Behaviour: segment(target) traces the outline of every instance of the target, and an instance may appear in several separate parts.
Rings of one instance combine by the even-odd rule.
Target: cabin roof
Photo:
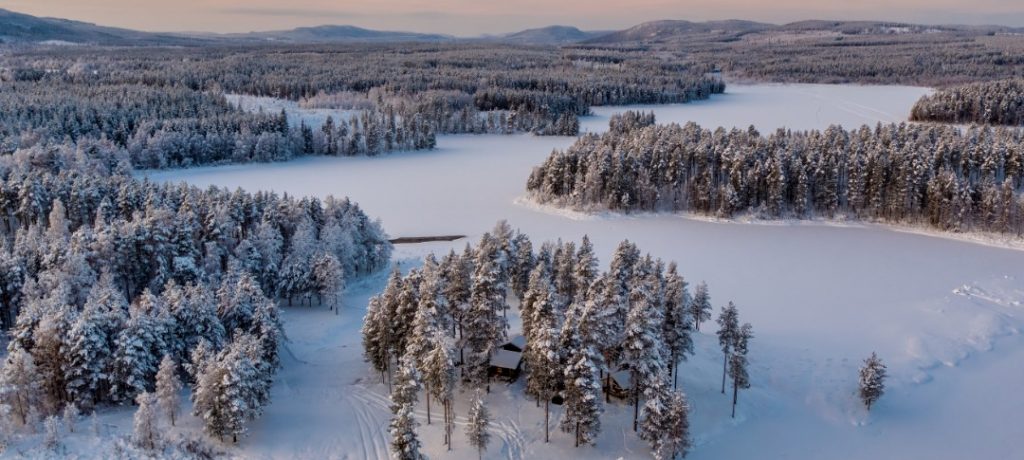
[[[498,349],[491,358],[490,363],[491,366],[504,369],[509,369],[514,370],[518,368],[522,357],[522,353],[518,352],[501,349]]]
[[[516,335],[505,345],[512,345],[521,350],[525,350],[526,344],[526,338],[522,335]]]
[[[632,389],[632,373],[628,370],[621,370],[616,372],[611,375],[612,380],[622,389]]]

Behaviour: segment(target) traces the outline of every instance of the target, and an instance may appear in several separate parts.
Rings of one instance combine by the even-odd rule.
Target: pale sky
[[[74,19],[105,25],[152,31],[242,32],[287,29],[299,26],[331,24],[347,24],[376,29],[439,33],[461,36],[502,33],[555,24],[573,25],[585,30],[606,30],[621,29],[654,19],[684,19],[696,21],[715,19],[745,19],[776,23],[782,23],[805,19],[872,19],[930,24],[993,24],[1024,26],[1024,0],[616,0],[371,0],[358,2],[347,0],[0,0],[0,7],[33,15]]]

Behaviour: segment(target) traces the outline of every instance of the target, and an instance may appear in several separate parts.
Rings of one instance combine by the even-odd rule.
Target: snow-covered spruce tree
[[[155,394],[148,392],[142,392],[136,398],[136,402],[138,406],[133,419],[133,441],[139,448],[150,450],[155,450],[162,443],[161,438],[158,419],[158,401]]]
[[[530,275],[535,265],[532,243],[526,234],[517,233],[511,242],[515,252],[512,255],[511,268],[509,276],[510,280],[510,287],[513,294],[522,300],[525,293],[528,288]]]
[[[553,288],[547,279],[545,267],[539,265],[533,272],[527,297],[530,299],[529,309],[523,312],[529,315],[529,322],[524,316],[523,321],[527,342],[523,360],[528,370],[526,385],[526,392],[544,403],[545,419],[545,442],[549,442],[550,403],[558,384],[561,380],[561,365],[557,348],[558,334],[553,302],[554,295]],[[531,327],[526,329],[527,322]]]
[[[667,385],[660,382],[652,389],[653,396],[646,401],[643,410],[639,436],[650,443],[653,456],[659,460],[673,460],[679,457],[685,457],[691,443],[689,436],[689,406],[685,396],[682,392],[670,390]]]
[[[0,372],[0,402],[10,407],[10,414],[18,424],[24,425],[28,424],[30,412],[39,405],[42,398],[41,390],[42,384],[31,354],[19,347],[10,350],[5,360],[3,368]]]
[[[363,319],[362,334],[362,342],[365,360],[381,375],[381,384],[386,382],[390,368],[391,353],[389,333],[391,329],[388,317],[379,297],[375,296],[368,301],[367,312]]]
[[[498,252],[497,241],[485,234],[478,251],[474,273],[472,279],[470,305],[465,318],[465,343],[470,352],[464,364],[465,376],[471,387],[479,388],[488,383],[488,368],[491,355],[506,334],[507,325],[502,313],[505,309],[505,295],[499,262],[494,254]]]
[[[563,300],[566,305],[571,305],[576,297],[575,286],[575,273],[576,251],[574,242],[566,242],[564,243],[559,240],[552,262],[552,278],[554,287],[556,292]]]
[[[436,331],[437,335],[433,341],[433,347],[425,357],[422,374],[424,383],[430,395],[441,402],[444,414],[445,435],[444,440],[450,451],[451,447],[451,436],[454,425],[454,416],[452,404],[452,400],[455,384],[454,350],[450,339],[440,331]]]
[[[419,293],[419,302],[416,310],[410,337],[409,337],[405,355],[411,357],[421,376],[427,374],[427,355],[436,348],[436,342],[444,340],[444,332],[448,329],[445,323],[445,315],[441,307],[443,303],[440,295],[441,289],[437,265],[432,256],[428,256],[422,271]],[[433,389],[427,380],[425,396],[427,408],[427,423],[431,425],[431,406],[430,402]]]
[[[886,377],[886,367],[878,356],[873,352],[870,357],[865,360],[859,372],[859,397],[870,412],[871,407],[884,393],[884,381]]]
[[[164,355],[159,367],[156,378],[156,395],[160,407],[169,419],[172,426],[176,425],[176,418],[179,411],[179,402],[182,385],[179,378],[177,365],[169,355]]]
[[[245,423],[259,416],[262,412],[262,405],[266,403],[268,391],[267,381],[261,373],[263,367],[259,362],[259,339],[247,334],[241,334],[235,338],[234,342],[215,356],[203,358],[196,353],[193,360],[198,372],[192,396],[193,404],[193,414],[203,420],[205,430],[208,434],[222,439],[230,435],[235,443],[246,431]]]
[[[389,428],[392,437],[391,446],[393,460],[420,460],[426,458],[420,453],[421,445],[417,432],[418,423],[414,416],[414,410],[421,384],[419,373],[411,356],[404,356],[395,377],[395,389],[391,395],[391,408],[393,415]]]
[[[634,431],[637,430],[641,394],[649,399],[648,391],[654,385],[663,379],[665,372],[665,362],[663,336],[663,314],[659,305],[657,280],[653,274],[646,274],[642,266],[638,266],[636,280],[629,295],[629,311],[625,325],[625,336],[623,341],[624,361],[628,363],[632,379],[634,411]]]
[[[490,419],[490,415],[481,392],[477,390],[470,407],[468,415],[468,420],[466,428],[466,432],[470,445],[478,450],[478,457],[482,459],[483,454],[487,449],[491,435],[489,431]]]
[[[189,363],[191,358],[191,352],[200,342],[205,340],[213,349],[218,350],[222,348],[227,340],[227,333],[217,314],[218,302],[210,288],[205,283],[201,283],[188,286],[181,290],[171,288],[165,289],[163,296],[165,305],[173,319],[172,326],[174,341],[172,357],[179,363]]]
[[[687,354],[693,354],[693,342],[691,336],[692,324],[688,309],[690,301],[686,281],[678,274],[676,265],[673,261],[669,264],[665,279],[665,303],[664,340],[670,356],[668,365],[673,381],[673,388],[677,388],[679,360],[686,360]]]
[[[695,330],[699,331],[700,323],[711,319],[713,308],[711,304],[711,300],[707,285],[703,280],[696,286],[692,300],[688,305],[690,313],[690,316],[693,320]]]
[[[598,276],[598,260],[594,253],[594,248],[588,236],[584,234],[575,257],[573,280],[575,296],[575,300],[580,301],[589,298],[589,291],[590,287]]]
[[[749,341],[753,337],[752,328],[749,323],[744,323],[740,328],[732,347],[732,352],[729,361],[729,375],[732,379],[733,389],[732,416],[735,417],[735,410],[738,399],[738,392],[740,388],[745,389],[750,387],[749,376],[747,370],[748,361],[747,357]]]
[[[337,312],[338,303],[344,288],[344,275],[342,266],[334,254],[327,253],[322,252],[314,258],[312,268],[312,281],[318,295],[321,303],[328,302],[331,308]]]
[[[565,399],[563,405],[565,410],[561,426],[562,431],[569,433],[574,433],[576,447],[594,443],[600,431],[600,417],[603,412],[601,397],[601,387],[599,369],[601,358],[587,339],[579,338],[577,347],[569,352],[568,364],[564,371],[565,381]]]
[[[401,295],[405,288],[405,282],[397,265],[392,270],[384,289],[379,296],[382,309],[389,331],[386,335],[389,341],[390,355],[397,361],[405,352],[405,336],[411,328],[414,310],[407,311],[401,302]]]
[[[689,428],[688,407],[683,393],[669,389],[668,385],[659,384],[652,390],[653,396],[644,403],[643,416],[640,422],[640,438],[650,444],[651,452],[656,460],[674,460],[680,456],[685,457],[689,444]]]
[[[723,308],[717,320],[719,327],[717,334],[720,346],[723,352],[723,368],[721,393],[725,394],[725,386],[728,362],[738,335],[740,327],[737,308],[731,301],[727,306]]]
[[[33,334],[34,346],[31,351],[36,365],[36,369],[42,382],[42,409],[44,414],[56,414],[67,400],[64,368],[67,364],[69,358],[61,351],[67,348],[66,343],[71,325],[75,320],[76,314],[70,305],[50,305],[42,316]],[[57,298],[67,298],[63,294]]]
[[[158,370],[159,360],[167,351],[165,340],[166,334],[166,321],[158,317],[162,308],[158,299],[147,290],[131,306],[129,319],[124,328],[118,335],[116,341],[116,348],[113,361],[111,394],[114,401],[123,403],[134,400],[138,394],[152,389],[155,376]]]
[[[468,306],[471,282],[470,276],[471,271],[466,268],[471,267],[471,261],[465,261],[452,250],[449,254],[444,257],[440,265],[442,273],[444,286],[444,295],[453,321],[451,334],[454,338],[457,332],[461,334],[464,316]]]
[[[69,400],[84,407],[89,408],[108,397],[106,389],[111,388],[110,371],[113,363],[115,339],[127,319],[127,303],[119,290],[114,285],[110,274],[106,273],[99,277],[99,282],[91,290],[83,308],[68,334],[63,351],[67,359],[63,368]]]

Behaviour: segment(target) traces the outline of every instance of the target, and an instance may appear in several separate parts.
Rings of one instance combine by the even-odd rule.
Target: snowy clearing
[[[522,136],[440,136],[437,151],[395,154],[377,158],[306,158],[286,163],[233,166],[146,173],[153,180],[286,192],[295,195],[348,195],[372,216],[380,217],[392,237],[465,233],[472,242],[503,218],[538,242],[558,238],[577,241],[588,233],[603,264],[619,240],[629,238],[644,251],[677,263],[690,284],[706,279],[716,308],[731,300],[739,306],[741,319],[753,323],[755,335],[750,354],[753,388],[741,394],[736,420],[729,419],[728,398],[718,393],[721,357],[709,326],[697,338],[697,355],[681,368],[681,384],[691,399],[695,446],[689,458],[1012,458],[1024,448],[1024,426],[1016,422],[1024,408],[1024,398],[1016,388],[1024,378],[1024,305],[1024,252],[886,229],[876,225],[752,225],[659,215],[580,217],[521,204],[526,176],[552,149],[568,146],[574,139]],[[239,447],[245,458],[387,458],[387,388],[361,359],[359,328],[367,298],[383,288],[383,273],[350,287],[340,317],[319,308],[293,307],[283,312],[290,342],[270,406]],[[702,125],[755,126],[763,132],[781,127],[804,129],[904,120],[914,100],[929,90],[920,88],[807,85],[733,85],[726,95],[682,106],[630,107],[655,110],[659,122],[694,120]],[[649,447],[630,432],[631,412],[621,403],[607,407],[597,448],[572,449],[571,437],[553,433],[550,445],[543,443],[543,411],[525,400],[520,385],[496,385],[488,400],[495,421],[494,440],[485,458],[649,458]],[[869,416],[856,400],[857,367],[874,350],[890,366],[889,390]],[[459,426],[453,453],[443,452],[436,412],[434,425],[420,428],[430,458],[475,457]],[[463,247],[463,241],[396,246],[395,260],[405,269],[418,264],[424,253]],[[583,126],[597,131],[618,108],[600,108]],[[466,417],[468,394],[462,394],[454,407],[461,421]]]

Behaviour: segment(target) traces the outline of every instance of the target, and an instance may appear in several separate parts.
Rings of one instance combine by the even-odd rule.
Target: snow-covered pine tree
[[[435,399],[441,401],[444,413],[445,435],[445,444],[451,449],[450,439],[454,423],[454,415],[452,411],[452,399],[455,383],[454,349],[449,338],[440,331],[434,331],[437,335],[432,342],[433,347],[425,356],[422,373],[423,381],[428,393],[427,397],[433,395]]]
[[[649,399],[648,390],[663,381],[665,372],[665,364],[663,336],[663,314],[658,305],[658,280],[651,274],[644,275],[643,266],[638,266],[637,274],[629,296],[629,310],[625,325],[625,336],[623,341],[624,353],[624,360],[628,363],[632,379],[634,411],[634,431],[637,430],[641,394]]]
[[[510,280],[510,287],[514,295],[522,299],[528,287],[530,275],[535,265],[532,243],[527,235],[517,232],[512,242],[514,250],[512,257]]]
[[[136,445],[142,449],[153,450],[157,448],[161,442],[161,437],[158,424],[158,402],[155,394],[148,392],[143,392],[138,395],[135,400],[138,405],[136,412],[133,419],[133,440]]]
[[[159,367],[156,378],[156,395],[160,407],[170,420],[172,426],[176,425],[176,418],[179,411],[179,401],[182,385],[179,378],[177,366],[173,359],[168,355],[164,355]]]
[[[575,256],[573,279],[575,298],[578,302],[589,297],[589,289],[598,275],[598,260],[594,253],[594,248],[588,236],[584,235]]]
[[[440,269],[442,272],[444,288],[443,294],[452,318],[452,328],[451,335],[455,338],[457,330],[461,331],[463,318],[468,306],[471,285],[470,272],[466,268],[472,262],[466,262],[452,250],[449,254],[445,256],[440,265]]]
[[[732,417],[735,417],[735,410],[738,399],[738,392],[740,388],[745,389],[750,387],[749,376],[747,370],[748,361],[747,357],[749,341],[753,337],[752,328],[749,323],[744,323],[740,328],[732,347],[732,352],[729,361],[729,374],[733,381],[733,390]]]
[[[416,310],[410,337],[409,337],[405,355],[411,356],[420,374],[425,376],[428,372],[427,365],[428,356],[436,347],[436,342],[444,340],[444,334],[448,327],[444,323],[444,314],[441,310],[440,279],[436,262],[432,257],[428,256],[422,271],[419,293],[419,302]],[[430,402],[433,389],[430,385],[430,381],[425,381],[426,387],[425,397],[427,409],[427,423],[431,425],[431,406]]]
[[[339,300],[344,289],[344,275],[342,266],[335,255],[321,251],[313,260],[311,277],[317,293],[322,303],[326,301],[337,314],[337,309]]]
[[[481,392],[477,390],[470,407],[468,415],[468,420],[466,428],[466,432],[470,445],[477,449],[479,458],[481,459],[489,444],[491,435],[489,431],[490,419],[490,415],[483,398]]]
[[[678,377],[678,366],[680,360],[686,360],[687,354],[693,354],[693,342],[691,336],[692,325],[688,309],[690,301],[686,281],[678,274],[676,263],[672,262],[668,266],[667,273],[665,277],[665,301],[664,341],[669,352],[669,368],[673,381],[673,388],[677,387]]]
[[[865,360],[859,372],[859,396],[869,412],[871,407],[884,393],[885,388],[884,383],[886,376],[886,367],[878,356],[873,352],[870,357]]]
[[[561,425],[562,432],[574,433],[576,447],[594,443],[600,431],[600,417],[603,411],[601,399],[601,387],[599,371],[600,357],[589,341],[579,338],[577,347],[569,352],[568,364],[564,371],[565,381],[565,397],[563,405],[565,411]]]
[[[387,315],[379,297],[375,296],[368,301],[367,312],[363,319],[362,334],[362,341],[365,359],[375,370],[381,374],[381,383],[385,383],[390,368],[391,352],[389,334],[391,329]]]
[[[167,352],[167,348],[164,339],[166,335],[166,322],[156,316],[162,308],[157,298],[146,289],[132,305],[129,319],[124,328],[117,336],[113,364],[113,376],[111,393],[115,402],[125,402],[134,400],[137,395],[151,389],[158,369],[160,357]]]
[[[523,359],[528,371],[526,385],[526,392],[544,403],[545,419],[545,442],[549,442],[550,403],[561,377],[561,369],[560,356],[556,349],[559,336],[553,303],[554,293],[553,288],[546,277],[546,269],[539,264],[531,276],[530,289],[527,296],[530,300],[528,309],[522,313],[531,315],[523,320],[527,343]],[[529,330],[525,327],[529,324]]]
[[[6,404],[10,409],[10,413],[20,425],[26,425],[29,421],[29,415],[34,408],[38,407],[42,397],[41,391],[42,383],[31,354],[19,347],[15,347],[9,351],[0,374],[0,403]]]
[[[393,415],[389,428],[392,438],[391,444],[392,452],[392,458],[396,460],[420,460],[426,458],[420,453],[421,445],[417,431],[418,423],[414,417],[414,410],[418,397],[417,395],[421,387],[420,375],[411,356],[404,356],[395,377],[395,388],[391,396],[392,403],[391,408]]]
[[[470,305],[465,321],[465,342],[471,352],[464,363],[465,375],[471,386],[478,388],[488,382],[488,368],[491,355],[506,334],[507,324],[502,314],[505,309],[505,295],[499,262],[493,254],[498,252],[497,242],[485,235],[479,248],[472,279]]]
[[[731,301],[727,306],[722,308],[722,311],[716,321],[719,325],[719,329],[717,332],[720,346],[723,352],[723,367],[721,393],[725,394],[725,384],[727,371],[728,361],[739,333],[740,328],[737,308]]]
[[[640,437],[650,443],[654,457],[659,460],[673,460],[679,457],[685,457],[690,445],[688,412],[689,408],[685,396],[682,392],[670,390],[667,385],[659,384],[653,391],[654,397],[648,399],[644,406],[640,429]]]
[[[712,315],[712,308],[710,294],[706,283],[703,281],[696,286],[692,300],[689,304],[690,314],[696,331],[699,331],[700,323],[711,319]]]

